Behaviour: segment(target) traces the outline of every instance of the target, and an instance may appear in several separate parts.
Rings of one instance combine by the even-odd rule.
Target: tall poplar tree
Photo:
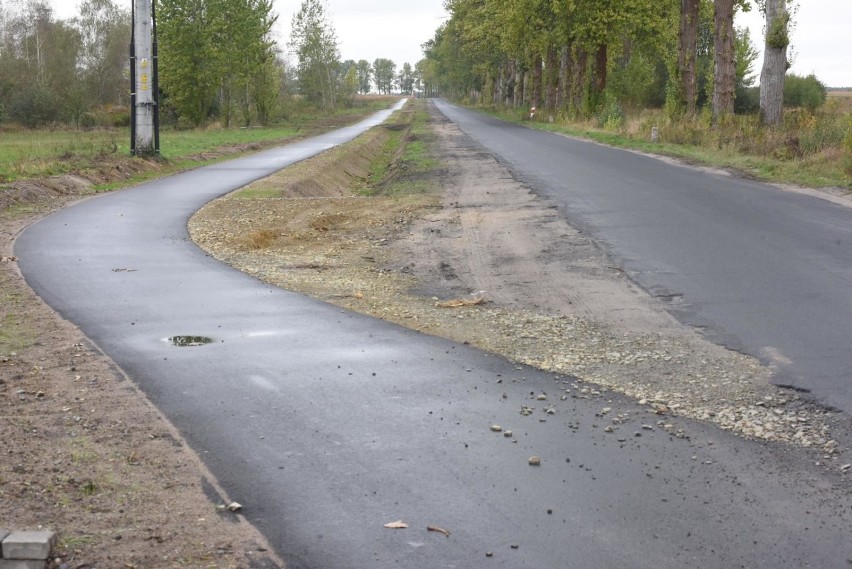
[[[367,60],[361,59],[356,63],[356,68],[359,90],[360,94],[369,94],[371,90],[372,77],[373,71],[372,67]]]
[[[789,28],[790,16],[787,5],[787,0],[765,0],[764,8],[766,19],[765,46],[763,64],[760,83],[760,110],[763,123],[769,125],[776,125],[781,123],[783,116],[783,97],[785,76],[787,67],[787,50],[789,43]]]
[[[325,4],[320,0],[303,0],[301,7],[293,19],[289,47],[297,58],[297,78],[301,94],[308,100],[332,111],[336,107],[337,89],[337,71],[340,61],[340,56],[335,32],[326,13]]]
[[[414,71],[410,63],[407,62],[403,64],[397,79],[401,92],[405,94],[411,93],[414,89],[415,78]]]
[[[696,62],[700,0],[681,0],[678,53],[678,74],[680,81],[680,96],[688,115],[692,116],[696,113],[697,87]]]
[[[396,65],[392,60],[384,58],[377,58],[373,64],[374,77],[377,89],[381,94],[390,94],[393,88],[396,77]]]
[[[735,0],[714,0],[714,21],[715,25],[714,48],[714,84],[712,102],[712,113],[714,124],[734,113],[736,67],[735,62],[735,35],[733,23],[735,6]]]

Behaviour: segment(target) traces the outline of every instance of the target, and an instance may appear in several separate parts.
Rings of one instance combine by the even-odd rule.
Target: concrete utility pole
[[[159,154],[159,127],[156,25],[153,0],[134,0],[132,10],[132,36],[130,49],[131,87],[131,154],[138,156],[150,156]]]

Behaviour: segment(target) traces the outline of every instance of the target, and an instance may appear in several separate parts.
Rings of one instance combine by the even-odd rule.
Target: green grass
[[[435,137],[428,125],[429,117],[423,100],[416,100],[408,105],[404,111],[397,116],[397,124],[409,124],[407,129],[391,130],[391,135],[371,167],[368,188],[364,193],[371,195],[379,194],[389,196],[396,196],[427,193],[436,187],[433,173],[441,165],[434,157],[430,149]]]
[[[368,184],[371,188],[370,193],[374,193],[375,189],[387,179],[395,156],[403,143],[403,135],[404,131],[391,131],[388,140],[385,142],[375,160],[371,163],[368,176]]]
[[[98,166],[98,161],[111,156],[129,157],[129,130],[125,129],[89,131],[40,131],[1,132],[0,137],[0,181],[11,181],[87,170]],[[299,129],[291,126],[253,129],[217,129],[184,131],[162,130],[160,141],[161,155],[166,161],[180,163],[191,159],[196,155],[213,152],[223,147],[288,140],[299,134]]]
[[[7,354],[20,351],[33,344],[37,337],[37,335],[34,330],[14,314],[6,314],[0,321],[0,354]]]
[[[59,551],[72,550],[85,546],[94,545],[100,543],[101,539],[100,537],[94,535],[82,534],[71,536],[65,536],[60,539],[58,543],[58,547]]]
[[[309,136],[351,123],[390,105],[392,98],[374,97],[358,100],[353,108],[342,108],[333,113],[322,112],[300,104],[294,104],[287,122],[280,125],[257,128],[210,128],[190,130],[161,129],[160,144],[162,161],[157,168],[142,168],[147,171],[128,180],[98,185],[99,190],[109,190],[161,175],[192,167],[211,160],[207,155],[224,149],[256,144],[267,146],[286,142],[300,136]],[[0,127],[0,183],[71,173],[85,173],[98,170],[106,161],[138,160],[130,158],[130,130],[125,128],[86,130],[71,129],[33,130]]]
[[[19,314],[23,299],[23,293],[10,286],[11,280],[4,275],[0,283],[0,355],[7,354],[20,351],[29,346],[37,339],[37,334],[34,328]]]

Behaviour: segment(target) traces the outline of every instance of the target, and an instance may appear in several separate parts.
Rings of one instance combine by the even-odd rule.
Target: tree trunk
[[[586,83],[586,76],[588,64],[588,52],[581,48],[577,52],[574,62],[574,67],[571,98],[574,112],[579,112],[581,111],[585,93]]]
[[[766,12],[766,39],[763,64],[760,82],[760,110],[763,122],[767,125],[776,125],[781,123],[783,116],[783,96],[784,84],[787,62],[787,47],[789,43],[788,29],[789,17],[786,6],[786,0],[766,0],[765,8]]]
[[[606,89],[607,83],[608,48],[607,44],[602,43],[598,47],[596,54],[595,67],[595,91],[599,94],[603,93]]]
[[[220,111],[220,116],[225,128],[230,128],[232,104],[231,97],[230,83],[227,79],[221,91],[221,103],[222,107]]]
[[[520,62],[516,62],[516,75],[515,94],[513,106],[517,108],[524,105],[525,100],[524,96],[525,88],[525,70]]]
[[[512,107],[514,104],[514,100],[516,76],[516,66],[514,60],[510,60],[507,64],[508,69],[507,72],[507,83],[504,95],[504,107]]]
[[[542,82],[543,68],[542,59],[539,55],[535,55],[533,63],[531,93],[530,92],[531,100],[531,107],[541,107],[542,99]]]
[[[569,98],[569,76],[571,65],[571,50],[569,46],[564,46],[561,50],[560,64],[559,85],[557,92],[557,107],[560,108],[567,105]]]
[[[503,91],[505,84],[505,66],[502,62],[498,67],[498,72],[496,80],[491,104],[495,107],[499,106],[503,98]]]
[[[545,74],[546,78],[545,105],[546,110],[552,113],[555,111],[557,103],[557,93],[559,82],[559,74],[558,53],[556,47],[552,45],[547,50]]]
[[[734,0],[714,0],[714,15],[715,27],[714,50],[715,55],[713,100],[712,101],[713,121],[716,125],[725,117],[733,114],[734,108],[735,76],[734,37],[733,21],[734,11]]]
[[[678,59],[678,68],[680,76],[683,100],[688,116],[694,116],[696,109],[697,94],[696,61],[697,37],[700,0],[681,0],[681,6]]]

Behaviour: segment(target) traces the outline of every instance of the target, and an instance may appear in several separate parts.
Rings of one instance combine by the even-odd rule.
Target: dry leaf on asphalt
[[[407,523],[406,523],[401,520],[398,521],[385,524],[384,523],[384,527],[390,529],[405,529],[409,527]]]
[[[430,531],[440,533],[448,537],[450,536],[450,532],[447,530],[443,528],[435,526],[427,526],[427,530]]]

